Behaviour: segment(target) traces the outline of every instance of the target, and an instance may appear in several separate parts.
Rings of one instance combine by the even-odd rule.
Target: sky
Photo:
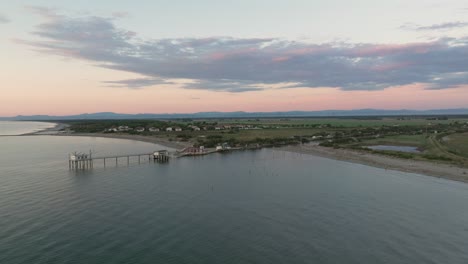
[[[371,108],[382,109],[421,109],[468,108],[468,2],[464,0],[395,0],[391,1],[365,0],[348,1],[344,0],[247,0],[227,1],[213,0],[183,1],[179,0],[165,1],[154,0],[126,1],[113,0],[85,1],[51,0],[21,1],[0,1],[0,116],[31,115],[39,114],[60,115],[100,112],[139,113],[186,113],[210,111],[237,111],[344,110]]]

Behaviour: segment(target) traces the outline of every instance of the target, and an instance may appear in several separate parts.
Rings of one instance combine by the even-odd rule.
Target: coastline
[[[97,137],[104,138],[121,139],[132,140],[161,145],[173,149],[180,149],[191,146],[190,142],[170,141],[163,138],[139,135],[119,134],[92,133],[62,133],[60,134],[51,134],[54,136],[68,136],[91,137]]]
[[[46,123],[51,125],[50,127],[42,128],[28,129],[24,129],[29,132],[22,131],[24,132],[14,132],[11,134],[0,134],[0,136],[18,136],[39,135],[44,135],[55,134],[60,133],[60,131],[68,127],[69,127],[69,125],[62,123],[47,121],[21,121],[23,120],[18,121],[14,120],[14,121],[7,120],[6,122],[12,122],[17,123],[21,122],[32,123]]]
[[[282,150],[297,153],[318,156],[331,159],[355,163],[385,169],[421,174],[434,177],[441,178],[468,183],[468,168],[458,167],[454,165],[423,161],[406,159],[401,159],[393,157],[354,150],[344,149],[337,149],[320,146],[313,144],[303,144],[305,145],[287,146],[278,148]]]
[[[454,165],[423,161],[406,159],[401,159],[362,151],[345,149],[337,149],[320,146],[316,144],[310,143],[301,145],[291,145],[277,148],[275,149],[291,152],[322,157],[337,160],[355,163],[385,169],[421,174],[438,178],[442,178],[462,182],[468,183],[468,168],[458,167]],[[125,139],[157,144],[174,149],[180,149],[191,146],[190,142],[170,141],[166,139],[158,137],[138,135],[120,134],[90,133],[53,133],[45,135],[60,136],[100,137],[102,138]],[[37,132],[29,135],[43,135]]]
[[[61,130],[65,129],[70,126],[67,124],[55,122],[46,122],[49,123],[55,124],[55,126],[32,132],[27,133],[19,135],[17,136],[21,136],[40,135],[54,135],[59,134]]]

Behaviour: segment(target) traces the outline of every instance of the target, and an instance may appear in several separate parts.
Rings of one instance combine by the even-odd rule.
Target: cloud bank
[[[435,24],[427,26],[423,26],[409,23],[402,26],[401,28],[406,30],[421,31],[443,30],[448,30],[466,27],[468,27],[468,22],[454,21],[456,22],[449,22],[437,24]]]
[[[0,24],[2,24],[9,23],[10,21],[5,15],[1,14],[0,15]]]
[[[183,84],[183,88],[233,92],[243,92],[276,88],[311,87],[335,87],[345,90],[381,90],[389,87],[417,83],[426,83],[429,89],[444,89],[468,84],[468,38],[444,38],[435,41],[403,44],[383,44],[332,42],[319,44],[313,44],[273,38],[247,38],[243,39],[227,37],[160,39],[143,39],[134,32],[115,27],[115,17],[86,16],[82,17],[65,16],[47,8],[33,7],[29,9],[43,17],[44,23],[37,25],[32,33],[35,37],[28,40],[17,40],[21,43],[28,45],[41,52],[88,61],[100,67],[139,74],[145,78],[116,81],[104,81],[105,85],[121,87],[138,88],[161,84],[170,84],[172,79],[186,79],[191,81]],[[440,28],[444,25],[433,25]]]

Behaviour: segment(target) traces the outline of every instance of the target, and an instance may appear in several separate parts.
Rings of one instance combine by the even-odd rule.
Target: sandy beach
[[[69,127],[69,125],[68,124],[60,123],[54,123],[55,125],[56,126],[52,127],[30,133],[22,134],[22,136],[35,135],[53,135],[60,134],[62,130],[63,130]]]
[[[393,170],[422,174],[430,176],[464,182],[468,182],[468,168],[464,168],[453,165],[422,161],[415,160],[401,159],[382,155],[374,154],[362,151],[343,149],[337,149],[319,146],[315,144],[304,144],[302,145],[282,147],[281,150],[299,153],[319,156],[332,159],[346,161],[376,167]]]
[[[170,141],[164,138],[156,137],[152,136],[134,135],[127,134],[103,133],[64,133],[62,134],[55,134],[55,136],[73,136],[92,137],[111,138],[118,139],[122,139],[133,140],[161,145],[169,148],[176,149],[181,149],[192,146],[189,142],[174,141]]]

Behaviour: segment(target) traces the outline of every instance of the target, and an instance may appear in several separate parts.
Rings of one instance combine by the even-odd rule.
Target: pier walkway
[[[69,170],[84,170],[93,168],[95,161],[102,161],[104,168],[109,165],[118,166],[121,159],[126,160],[127,165],[130,165],[130,162],[137,159],[139,164],[147,160],[149,162],[153,161],[156,162],[168,162],[172,158],[177,157],[177,155],[166,150],[162,150],[151,153],[132,154],[124,155],[93,157],[91,152],[88,154],[79,153],[75,152],[75,153],[69,155]]]

